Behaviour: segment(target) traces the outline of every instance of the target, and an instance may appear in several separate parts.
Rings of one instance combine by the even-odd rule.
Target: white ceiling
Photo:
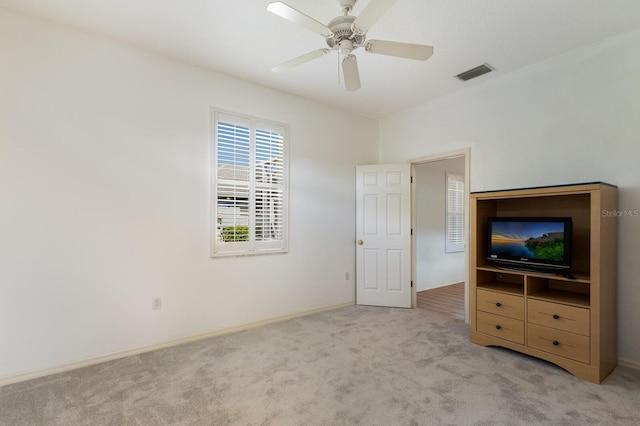
[[[322,37],[268,12],[266,7],[270,0],[0,0],[0,7],[67,24],[77,28],[105,35],[193,64],[374,118],[381,118],[402,110],[614,35],[640,28],[640,0],[398,0],[367,34],[367,39],[380,39],[431,45],[435,47],[435,54],[425,62],[371,54],[359,49],[354,52],[358,58],[362,88],[355,92],[346,92],[338,82],[338,61],[336,51],[281,74],[272,73],[271,67],[294,57],[327,46]],[[325,24],[341,13],[335,0],[285,0],[286,3]],[[497,70],[465,84],[452,76],[484,63],[488,63]],[[369,0],[358,0],[351,14],[357,16]]]

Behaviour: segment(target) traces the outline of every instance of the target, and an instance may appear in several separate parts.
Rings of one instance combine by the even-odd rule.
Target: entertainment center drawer
[[[524,321],[514,319],[480,311],[477,314],[477,331],[483,333],[494,336],[520,344],[524,344]]]
[[[589,350],[590,346],[590,339],[589,337],[533,324],[527,324],[528,336],[528,346],[561,356],[585,363],[590,363],[590,358]]]
[[[519,296],[509,295],[493,291],[478,288],[477,293],[477,310],[491,313],[519,320],[524,320],[524,298]]]
[[[579,334],[585,336],[590,336],[590,310],[585,308],[581,308],[555,303],[531,299],[527,299],[527,322]]]

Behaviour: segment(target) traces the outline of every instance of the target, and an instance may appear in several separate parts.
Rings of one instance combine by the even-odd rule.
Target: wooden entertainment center
[[[470,203],[470,342],[485,346],[500,346],[552,362],[580,378],[599,384],[617,365],[617,311],[616,307],[617,257],[617,187],[600,182],[570,185],[471,193]],[[571,277],[550,273],[507,270],[497,267],[487,256],[487,218],[492,217],[571,217],[573,225],[571,265]]]

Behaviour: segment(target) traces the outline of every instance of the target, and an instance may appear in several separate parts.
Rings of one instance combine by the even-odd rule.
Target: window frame
[[[445,172],[445,253],[455,253],[465,251],[465,181],[463,176],[457,173]],[[451,204],[451,192],[453,189],[449,183],[454,180],[461,187],[456,189],[459,198],[453,207]],[[451,236],[453,234],[460,235],[459,239],[452,241]],[[458,228],[456,233],[451,229],[455,222]],[[451,220],[456,217],[456,220]]]
[[[210,162],[211,188],[210,231],[210,257],[214,258],[234,256],[246,256],[287,253],[289,244],[288,228],[289,224],[289,129],[287,124],[218,109],[211,107],[211,149]],[[245,127],[249,129],[248,167],[248,180],[236,179],[223,179],[219,177],[218,169],[219,151],[218,153],[219,123]],[[221,242],[220,237],[222,229],[219,225],[219,219],[223,217],[219,212],[219,190],[221,185],[233,185],[244,186],[248,187],[247,207],[248,237],[246,241]],[[279,135],[282,139],[282,182],[264,182],[257,178],[258,173],[257,158],[257,141],[263,133],[273,133]],[[259,207],[264,205],[264,191],[281,192],[281,214],[282,220],[281,239],[263,241],[256,238],[256,222],[264,219],[258,212]]]

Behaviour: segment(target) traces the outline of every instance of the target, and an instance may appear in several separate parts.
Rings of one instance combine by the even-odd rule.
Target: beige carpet
[[[640,425],[640,371],[619,367],[601,386],[585,382],[548,363],[502,349],[479,347],[468,342],[468,325],[433,311],[353,306],[209,339],[0,388],[0,425],[409,425],[503,425],[526,424],[561,425]]]

